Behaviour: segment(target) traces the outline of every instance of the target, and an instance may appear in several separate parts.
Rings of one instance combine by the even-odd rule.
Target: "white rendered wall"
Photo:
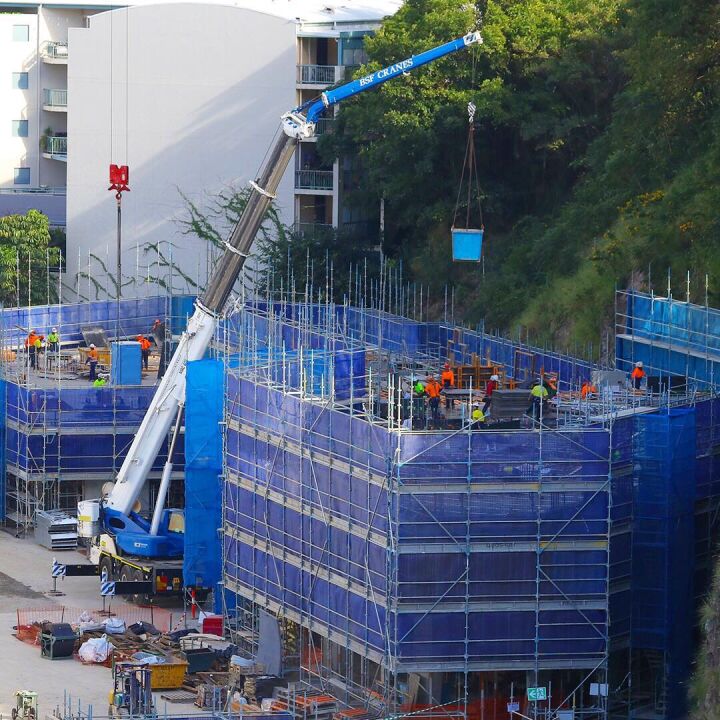
[[[30,167],[30,186],[38,186],[39,139],[38,130],[38,80],[37,45],[38,41],[37,24],[37,16],[32,14],[0,13],[0,187],[12,187],[21,188],[26,186],[14,185],[14,168],[19,167]],[[28,89],[24,90],[12,88],[12,72],[28,72]],[[28,120],[28,137],[13,137],[11,133],[13,120]],[[13,41],[13,25],[29,25],[29,40],[25,42]]]
[[[146,283],[147,275],[168,279],[169,274],[159,258],[158,250],[194,281],[204,283],[212,258],[202,241],[182,235],[177,220],[185,214],[185,204],[178,189],[202,207],[215,192],[233,183],[243,186],[254,178],[278,127],[280,115],[295,104],[295,22],[236,7],[189,4],[164,4],[121,9],[92,16],[89,29],[69,29],[68,193],[67,212],[68,286],[73,286],[80,271],[107,285],[105,267],[115,273],[116,207],[113,193],[108,192],[108,164],[129,164],[131,191],[123,197],[123,275],[126,282],[138,275],[145,279],[138,285],[128,284],[122,292],[132,295],[156,292],[158,286]],[[287,223],[293,221],[292,167],[281,184],[277,200]],[[96,285],[81,275],[78,284],[81,295],[96,297]],[[194,290],[176,271],[172,278],[176,293]]]

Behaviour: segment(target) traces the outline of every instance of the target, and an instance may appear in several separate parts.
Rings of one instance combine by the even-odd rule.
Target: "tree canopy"
[[[658,278],[672,268],[680,285],[687,271],[710,275],[711,299],[720,270],[716,218],[718,113],[716,109],[719,6],[699,0],[679,4],[667,0],[491,0],[473,5],[458,0],[409,0],[366,44],[370,70],[460,35],[479,24],[485,43],[431,64],[342,106],[337,132],[320,140],[321,152],[355,156],[363,168],[345,189],[348,202],[371,213],[385,197],[386,252],[406,261],[419,281],[441,286],[447,283],[458,286],[457,305],[467,320],[485,320],[487,327],[528,326],[535,338],[557,342],[594,340],[611,319],[614,286],[648,281],[648,269]],[[476,104],[476,143],[486,231],[485,271],[451,262],[449,230],[461,173],[467,124],[466,104],[471,100]]]
[[[48,217],[36,210],[30,210],[24,215],[8,215],[0,218],[0,303],[11,306],[52,302],[57,299],[57,284],[48,276],[57,271],[61,260],[60,247],[52,246]]]

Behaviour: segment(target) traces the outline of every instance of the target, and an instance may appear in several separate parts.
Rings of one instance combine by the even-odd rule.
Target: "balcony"
[[[49,136],[45,138],[43,149],[43,156],[50,159],[54,159],[66,162],[67,160],[67,137]]]
[[[323,237],[328,235],[334,232],[334,228],[331,224],[303,222],[296,222],[294,225],[294,231],[297,235],[310,238]]]
[[[341,81],[344,76],[344,67],[331,65],[297,65],[297,84],[304,86],[318,86],[323,87],[334,84]]]
[[[67,64],[68,58],[68,42],[52,42],[48,41],[42,46],[41,53],[42,60],[46,63],[51,64]]]
[[[43,90],[43,109],[47,111],[62,112],[67,112],[67,89],[46,89]]]
[[[327,134],[333,131],[333,125],[335,121],[335,117],[327,117],[325,118],[321,118],[316,121],[314,134],[308,138],[301,138],[302,141],[309,142],[316,141],[319,136]]]
[[[333,191],[333,171],[315,170],[297,170],[295,174],[295,188],[300,189],[330,191]]]

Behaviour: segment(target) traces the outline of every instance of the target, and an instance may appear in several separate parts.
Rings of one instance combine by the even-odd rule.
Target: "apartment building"
[[[59,7],[24,3],[12,5],[3,2],[0,14],[0,155],[0,213],[25,211],[32,207],[38,207],[48,214],[54,224],[65,225],[65,196],[67,180],[67,104],[68,28],[85,26],[88,16],[97,11],[91,8]]]
[[[131,285],[134,294],[156,291],[158,282],[184,292],[204,283],[218,252],[185,235],[180,224],[189,200],[204,208],[223,188],[244,186],[253,178],[278,127],[279,115],[348,77],[364,59],[363,37],[399,8],[403,0],[364,0],[360,3],[325,0],[244,0],[232,6],[214,2],[166,3],[138,2],[119,7],[102,0],[85,7],[53,0],[48,4],[19,1],[0,14],[0,71],[8,77],[0,86],[0,132],[7,136],[0,144],[0,214],[36,207],[46,212],[54,223],[67,225],[68,287],[84,297],[98,298],[112,294],[98,278],[115,266],[116,204],[107,187],[108,165],[129,164],[131,192],[123,200],[122,266],[124,284]],[[340,163],[323,164],[316,151],[316,137],[303,142],[279,189],[277,201],[283,221],[303,231],[339,225]],[[318,135],[331,131],[336,117],[331,113],[318,124]]]

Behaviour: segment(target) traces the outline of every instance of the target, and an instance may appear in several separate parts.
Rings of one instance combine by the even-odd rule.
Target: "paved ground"
[[[48,714],[57,706],[62,706],[65,691],[71,693],[76,706],[78,697],[85,708],[92,703],[94,715],[106,715],[111,681],[110,670],[104,667],[83,665],[74,659],[49,660],[41,657],[39,647],[20,642],[13,635],[13,626],[17,625],[18,609],[56,608],[62,605],[74,608],[97,610],[101,605],[98,577],[70,578],[58,582],[58,588],[67,595],[55,598],[45,594],[52,588],[51,567],[53,556],[66,563],[87,562],[86,558],[77,552],[67,551],[55,553],[39,546],[32,540],[20,540],[0,530],[0,720],[8,719],[14,703],[13,693],[17,688],[38,690],[40,718]],[[167,711],[173,714],[199,712],[194,706],[167,705]],[[166,710],[166,704],[156,693],[156,702],[161,713]],[[117,598],[112,600],[114,608],[126,606],[123,600]]]

